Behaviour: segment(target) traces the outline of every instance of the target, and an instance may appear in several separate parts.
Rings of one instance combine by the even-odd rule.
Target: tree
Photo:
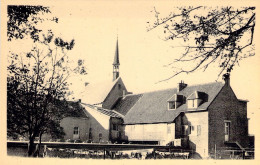
[[[31,51],[15,53],[11,52],[8,57],[7,78],[7,131],[9,137],[25,136],[29,139],[28,156],[33,156],[35,148],[34,142],[36,137],[41,137],[43,133],[48,133],[55,138],[61,138],[64,133],[62,129],[59,125],[59,121],[64,117],[64,110],[61,105],[66,106],[67,104],[66,98],[68,94],[68,78],[75,74],[86,75],[86,71],[83,60],[78,60],[78,63],[73,66],[69,58],[68,53],[74,46],[75,40],[65,41],[61,38],[55,36],[51,30],[46,33],[38,29],[37,33],[30,33],[30,37],[34,40]],[[24,15],[19,5],[18,7],[12,7],[19,10],[15,12],[7,13],[10,15],[9,19],[14,18],[22,18],[18,15]],[[10,35],[10,38],[20,39],[24,38],[28,34],[20,29],[18,31],[18,35]],[[18,28],[24,23],[24,19],[21,24],[16,20],[16,25]],[[33,14],[37,13],[39,7],[36,11],[30,12]],[[29,7],[30,10],[34,10],[34,7]],[[24,7],[27,9],[27,6],[21,6]],[[15,14],[18,16],[12,16]]]
[[[51,12],[49,8],[50,7],[40,6],[26,6],[22,5],[18,6],[14,5],[9,5],[7,9],[8,14],[7,33],[8,41],[10,41],[13,39],[22,39],[26,37],[28,34],[35,42],[39,38],[39,34],[42,30],[36,27],[37,24],[44,21],[52,21],[58,23],[58,19],[57,17],[45,18],[39,15],[50,14]]]
[[[167,65],[169,66],[178,65],[178,63],[184,62],[188,68],[176,68],[175,73],[166,80],[170,79],[182,73],[190,73],[200,69],[206,70],[212,63],[217,63],[220,69],[218,77],[224,72],[229,75],[235,65],[239,65],[239,61],[254,55],[254,46],[253,42],[255,22],[255,7],[243,7],[239,8],[229,7],[214,7],[216,8],[199,6],[197,7],[178,7],[174,8],[174,12],[169,13],[168,16],[160,17],[160,13],[154,8],[153,12],[156,20],[147,22],[147,31],[160,28],[164,33],[164,37],[166,41],[171,40],[181,40],[182,45],[180,46],[186,48],[183,54]]]

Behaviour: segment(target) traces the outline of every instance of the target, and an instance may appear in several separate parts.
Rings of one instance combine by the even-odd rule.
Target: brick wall
[[[224,147],[226,147],[224,143],[225,141],[225,134],[224,129],[225,131],[225,126],[224,121],[230,121],[230,142],[239,142],[241,145],[246,146],[248,138],[248,128],[247,113],[247,109],[246,102],[242,102],[237,99],[233,91],[229,85],[227,84],[226,83],[218,95],[212,103],[208,109],[209,115],[209,153],[214,154],[216,144],[217,152],[219,151]]]

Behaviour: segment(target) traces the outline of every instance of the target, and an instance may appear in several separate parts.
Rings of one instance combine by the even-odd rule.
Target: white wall
[[[190,147],[192,147],[197,150],[195,151],[198,153],[203,157],[207,157],[208,155],[208,112],[202,112],[198,113],[186,113],[185,116],[186,116],[190,126],[193,126],[194,128],[189,135]],[[200,135],[197,134],[197,128],[198,124],[200,127]]]
[[[87,134],[87,140],[89,140],[89,128],[91,128],[92,137],[91,141],[95,143],[101,141],[99,140],[106,142],[107,141],[109,141],[109,128],[110,122],[109,124],[110,118],[110,117],[102,113],[101,113],[95,109],[89,108],[89,107],[82,104],[82,106],[84,106],[87,115],[89,119],[89,124]],[[102,134],[102,138],[100,140],[99,136],[101,134]]]
[[[110,117],[104,114],[99,112],[95,109],[90,108],[87,106],[85,106],[83,105],[86,111],[94,117],[104,129],[109,130],[109,121]]]
[[[199,104],[200,105],[202,101],[202,99],[196,99],[192,100],[188,100],[188,108],[198,108]],[[194,107],[193,104],[193,100],[194,102]]]
[[[174,140],[175,138],[175,124],[173,123],[168,123],[170,124],[164,123],[160,123],[162,124],[145,124],[127,125],[125,127],[125,134],[128,138],[129,141],[160,141],[160,144],[163,145],[167,144],[169,142]]]

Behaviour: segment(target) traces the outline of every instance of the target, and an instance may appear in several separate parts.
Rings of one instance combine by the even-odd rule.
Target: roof
[[[68,101],[64,101],[58,100],[57,102],[56,100],[56,105],[59,109],[59,110],[56,114],[56,115],[60,115],[62,117],[60,118],[69,117],[73,117],[86,118],[88,117],[84,112],[83,108],[79,105],[79,102]]]
[[[80,95],[81,95],[81,98],[82,102],[89,104],[99,104],[103,102],[106,98],[114,86],[121,78],[122,77],[118,77],[115,81],[109,81],[105,82],[93,83],[88,84],[84,90]]]
[[[175,94],[168,100],[166,101],[170,102],[174,101],[181,102],[182,102],[184,98],[183,99],[184,96],[176,94]]]
[[[118,118],[122,118],[125,116],[121,114],[120,113],[113,110],[105,109],[94,105],[82,103],[81,104],[85,109],[90,108],[95,110],[105,115],[112,117]]]
[[[119,98],[115,105],[111,108],[114,110],[124,115],[126,115],[126,114],[133,106],[138,100],[142,95],[143,94],[135,94],[137,95],[130,94],[132,95],[127,95],[124,97]]]
[[[197,109],[193,109],[192,111],[201,110],[206,110],[211,103],[220,91],[224,84],[219,82],[212,83],[199,85],[189,86],[177,93],[177,89],[175,88],[157,91],[145,93],[141,94],[140,99],[132,99],[133,103],[125,103],[121,102],[120,105],[125,105],[123,104],[132,105],[131,109],[128,105],[127,108],[129,109],[124,118],[124,123],[127,124],[157,123],[164,122],[168,123],[173,122],[176,117],[182,112],[191,111],[187,109],[187,104],[183,104],[175,110],[168,110],[168,100],[175,94],[182,95],[186,98],[196,91],[205,92],[208,96],[207,101],[201,104]],[[117,112],[124,111],[118,106]],[[125,99],[128,101],[130,99]],[[125,106],[121,106],[123,108]],[[133,97],[135,96],[130,96]]]
[[[114,59],[113,65],[120,65],[119,60],[119,53],[118,42],[118,38],[117,40],[116,47]]]

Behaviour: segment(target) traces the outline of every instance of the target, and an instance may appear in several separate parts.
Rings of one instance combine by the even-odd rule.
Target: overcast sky
[[[72,1],[53,4],[49,4],[53,15],[59,17],[59,24],[45,28],[52,28],[55,33],[68,40],[74,38],[76,44],[70,55],[74,59],[83,58],[86,63],[88,75],[82,80],[81,85],[74,86],[74,90],[83,90],[82,86],[84,82],[94,83],[98,81],[105,81],[112,80],[112,64],[115,52],[117,34],[119,41],[120,75],[128,90],[134,93],[138,93],[176,87],[177,83],[182,80],[189,85],[213,82],[217,80],[217,75],[219,71],[216,64],[204,72],[200,71],[189,74],[182,74],[167,81],[155,84],[156,82],[170,77],[173,73],[173,69],[168,67],[163,66],[171,62],[177,57],[181,55],[182,48],[174,48],[170,47],[180,44],[174,41],[166,42],[162,40],[163,34],[163,30],[154,30],[148,33],[146,28],[147,22],[154,19],[154,15],[150,11],[156,6],[157,10],[163,14],[167,14],[175,4],[173,3],[154,4],[146,2],[133,3],[113,1],[100,3],[94,1],[75,3]],[[260,86],[260,70],[259,66],[260,60],[260,56],[256,55],[241,62],[239,67],[235,67],[231,75],[231,85],[238,98],[248,100],[249,117],[254,117],[253,113],[260,110],[259,96]],[[74,82],[81,82],[77,79],[73,78]],[[221,76],[217,81],[222,81]]]

